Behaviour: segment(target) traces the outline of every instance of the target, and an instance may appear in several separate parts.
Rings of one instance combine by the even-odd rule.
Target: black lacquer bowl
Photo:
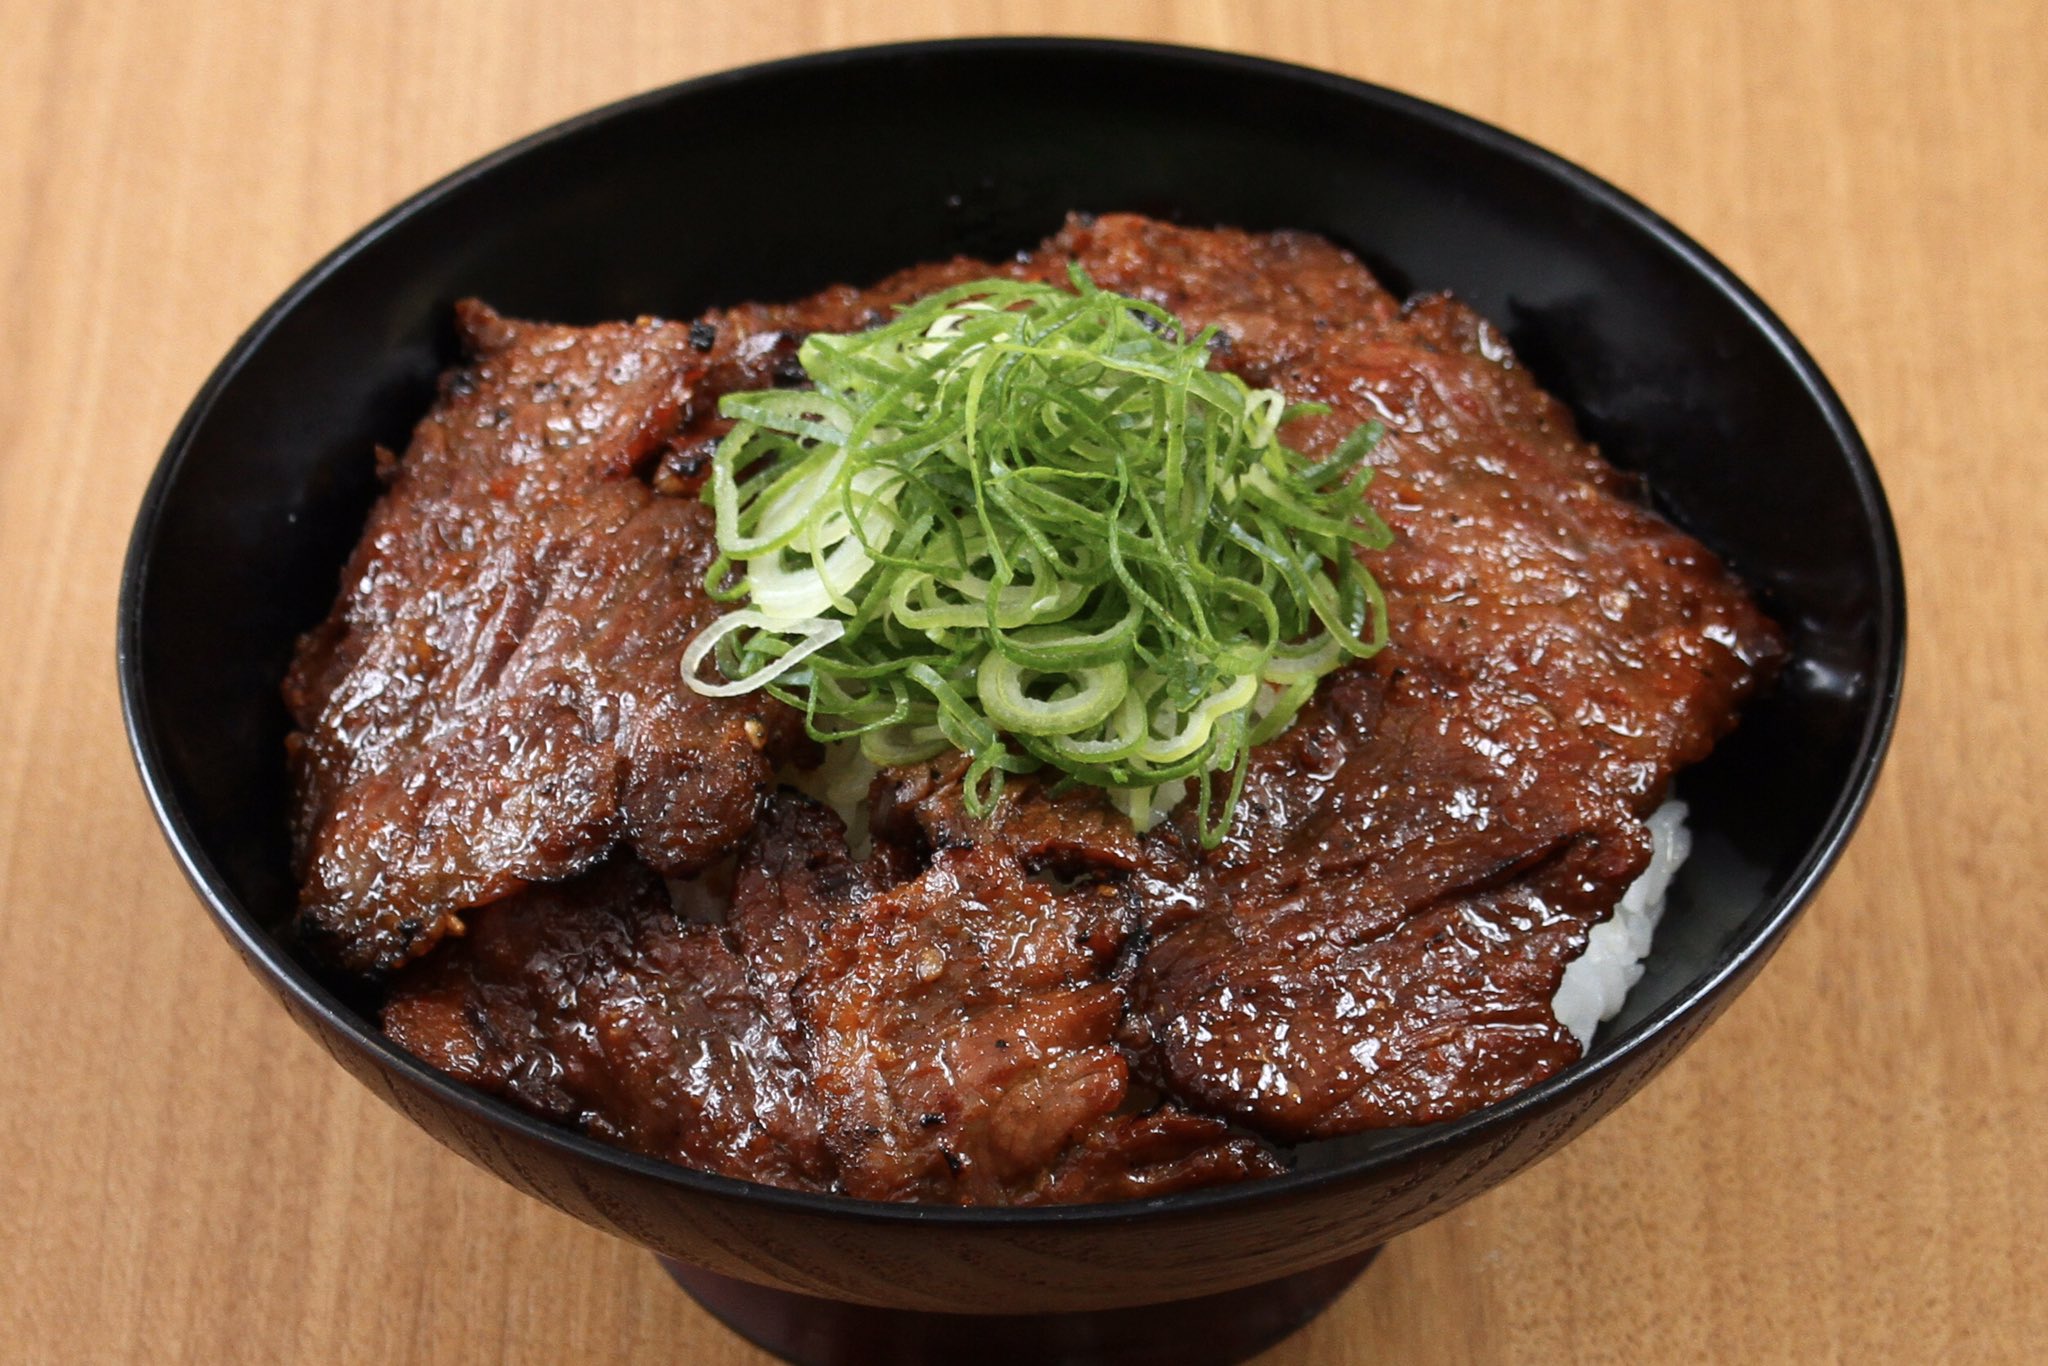
[[[1760,968],[1840,852],[1871,790],[1902,682],[1904,609],[1898,551],[1878,480],[1848,415],[1797,341],[1728,270],[1638,204],[1588,174],[1497,130],[1407,97],[1325,74],[1230,55],[1115,43],[1027,40],[925,44],[820,55],[687,82],[566,123],[460,171],[367,227],[283,295],[222,362],[178,427],[140,509],[120,600],[119,680],[139,769],[172,847],[223,931],[282,1004],[343,1066],[443,1143],[559,1208],[689,1265],[685,1283],[752,1335],[806,1361],[911,1360],[965,1331],[984,1360],[1146,1359],[1116,1335],[1134,1333],[1177,1362],[1226,1359],[1267,1341],[1320,1304],[1374,1245],[1483,1191],[1576,1135],[1676,1056]],[[1617,464],[1642,471],[1662,510],[1727,557],[1792,633],[1795,662],[1719,753],[1681,779],[1697,836],[1644,979],[1582,1063],[1504,1103],[1452,1123],[1307,1146],[1282,1178],[1129,1205],[994,1211],[901,1207],[788,1193],[669,1166],[589,1141],[466,1090],[402,1053],[293,957],[276,933],[291,908],[279,683],[296,633],[322,616],[373,495],[372,444],[401,447],[453,353],[450,303],[477,294],[510,314],[583,322],[801,294],[960,251],[998,256],[1038,242],[1071,209],[1133,209],[1197,224],[1311,228],[1355,249],[1395,291],[1451,288],[1505,329],[1523,358]],[[1001,1324],[872,1309],[1022,1316]],[[1164,1302],[1183,1302],[1148,1315],[1091,1312]]]

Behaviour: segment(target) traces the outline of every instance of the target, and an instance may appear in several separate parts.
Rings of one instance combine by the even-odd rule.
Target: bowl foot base
[[[1121,1309],[1035,1315],[979,1315],[892,1310],[846,1303],[762,1287],[661,1257],[665,1269],[701,1306],[740,1336],[796,1366],[1010,1366],[1111,1366],[1235,1366],[1284,1338],[1325,1309],[1367,1267],[1376,1249],[1278,1280],[1204,1297]]]

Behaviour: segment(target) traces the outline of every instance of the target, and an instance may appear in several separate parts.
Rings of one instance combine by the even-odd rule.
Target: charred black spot
[[[717,342],[717,327],[709,322],[700,320],[692,323],[689,328],[689,343],[696,351],[703,352],[710,351]]]
[[[714,444],[700,443],[676,450],[664,463],[664,469],[676,475],[689,476],[700,474],[713,460],[716,450]]]

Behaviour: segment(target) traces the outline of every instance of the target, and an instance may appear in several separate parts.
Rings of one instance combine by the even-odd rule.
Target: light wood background
[[[1909,696],[1892,762],[1856,845],[1787,948],[1719,1025],[1642,1095],[1555,1160],[1396,1244],[1335,1311],[1266,1358],[1266,1365],[1480,1360],[2039,1359],[2048,1349],[2048,804],[2042,798],[2048,652],[2048,7],[2031,3],[1426,4],[1329,0],[1294,3],[565,3],[0,3],[0,1360],[579,1361],[763,1363],[668,1285],[650,1258],[524,1198],[433,1145],[332,1066],[248,978],[183,886],[144,806],[119,733],[111,645],[118,560],[142,486],[183,405],[239,330],[312,259],[404,193],[517,135],[622,94],[755,59],[874,40],[998,31],[1116,33],[1265,52],[1391,84],[1501,123],[1613,178],[1698,236],[1777,307],[1840,387],[1875,450],[1902,527],[1913,591]]]

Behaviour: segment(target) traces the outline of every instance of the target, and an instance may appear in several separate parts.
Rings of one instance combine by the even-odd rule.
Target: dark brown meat
[[[708,474],[716,446],[731,424],[716,413],[716,398],[722,394],[804,382],[797,352],[804,337],[814,331],[847,332],[871,327],[886,319],[893,305],[991,274],[993,267],[968,257],[914,267],[865,290],[839,285],[793,303],[749,303],[710,311],[689,325],[686,335],[697,373],[683,424],[653,473],[655,489],[670,495],[696,494]]]
[[[1135,905],[1108,882],[1059,891],[1034,881],[998,833],[969,850],[943,849],[924,874],[890,888],[853,862],[837,818],[803,796],[775,797],[743,856],[728,933],[678,917],[659,878],[625,860],[571,882],[507,897],[469,933],[398,973],[383,1026],[403,1047],[467,1083],[636,1150],[720,1174],[870,1198],[989,1204],[1125,1199],[1241,1179],[1276,1169],[1259,1144],[1175,1107],[1137,1108],[1126,1063],[1113,1041],[1122,995],[1106,978]]]
[[[1411,666],[1388,673],[1353,669],[1335,680],[1289,733],[1257,754],[1233,836],[1211,861],[1220,894],[1205,913],[1156,917],[1157,942],[1138,968],[1132,998],[1147,1017],[1165,1082],[1202,1108],[1235,1115],[1267,1134],[1300,1139],[1446,1118],[1513,1093],[1575,1059],[1579,1047],[1549,1008],[1564,965],[1648,860],[1648,834],[1627,807],[1552,766],[1566,743],[1541,708],[1458,694]]]
[[[1518,364],[1504,338],[1473,312],[1446,296],[1425,296],[1402,309],[1352,256],[1309,234],[1185,230],[1127,214],[1071,223],[1051,246],[1085,264],[1100,285],[1157,299],[1194,328],[1215,324],[1226,336],[1217,364],[1301,401],[1327,403],[1331,414],[1295,423],[1284,435],[1310,454],[1325,454],[1360,423],[1377,421],[1387,432],[1372,454],[1374,505],[1396,534],[1394,545],[1368,558],[1388,600],[1392,645],[1384,665],[1426,660],[1450,678],[1541,705],[1597,750],[1591,781],[1648,813],[1674,770],[1698,761],[1734,723],[1740,702],[1774,669],[1784,647],[1777,631],[1709,550],[1635,501],[1633,483],[1578,437],[1571,415]]]
[[[684,328],[648,323],[577,329],[511,323],[473,305],[461,313],[472,362],[446,379],[439,404],[418,429],[345,572],[335,613],[303,642],[285,686],[298,731],[290,738],[298,801],[293,832],[303,880],[299,929],[318,951],[352,970],[386,969],[425,952],[467,912],[532,882],[574,876],[625,843],[660,870],[687,871],[714,858],[747,830],[776,756],[797,734],[788,712],[757,699],[707,700],[678,684],[681,647],[715,612],[700,583],[716,551],[709,511],[694,502],[656,497],[637,473],[675,429],[692,391]]]
[[[794,1005],[793,1030],[808,1040],[810,1069],[844,1192],[865,1198],[991,1204],[1128,1197],[1242,1178],[1275,1169],[1269,1155],[1217,1122],[1170,1110],[1134,1114],[1130,1069],[1115,1040],[1124,1000],[1111,975],[1141,899],[1123,860],[1137,852],[1129,831],[1093,802],[1046,803],[1033,784],[1019,781],[968,843],[944,833],[960,824],[955,770],[898,775],[894,808],[913,814],[879,832],[884,843],[922,828],[924,850],[883,852],[865,870],[851,862],[837,818],[803,797],[779,797],[743,854],[731,920],[732,934],[768,989]],[[909,858],[926,864],[915,876],[890,886],[877,881]],[[1061,874],[1039,866],[1057,857]]]
[[[678,685],[681,648],[717,612],[700,587],[716,551],[711,517],[692,494],[726,425],[715,413],[720,394],[800,379],[794,348],[808,331],[869,325],[892,303],[986,271],[966,260],[921,268],[866,292],[840,287],[793,305],[740,305],[686,325],[648,321],[580,328],[513,322],[472,301],[458,310],[470,364],[450,374],[402,460],[381,457],[391,487],[373,510],[331,616],[303,640],[284,687],[293,718],[294,842],[302,883],[299,931],[316,953],[354,972],[387,969],[425,952],[470,911],[532,882],[572,876],[623,844],[662,872],[686,873],[717,857],[745,833],[774,765],[799,739],[793,716],[767,698],[707,699]]]
[[[472,314],[483,362],[452,380],[352,563],[338,616],[309,639],[296,672],[308,924],[355,966],[396,962],[528,880],[574,874],[622,843],[662,870],[682,871],[740,843],[736,900],[722,934],[611,890],[520,894],[402,976],[389,1027],[450,1070],[642,1150],[723,1171],[877,1198],[983,1203],[1120,1198],[1256,1176],[1274,1161],[1224,1120],[1288,1140],[1446,1118],[1512,1094],[1578,1056],[1548,1005],[1566,964],[1645,864],[1647,815],[1679,769],[1705,755],[1783,656],[1780,636],[1708,551],[1643,508],[1481,318],[1444,296],[1399,304],[1345,252],[1314,236],[1192,230],[1112,215],[1075,221],[1038,252],[997,267],[955,260],[789,305],[741,305],[685,327],[530,329]],[[892,304],[986,272],[1059,279],[1075,259],[1097,280],[1221,329],[1215,363],[1333,411],[1295,424],[1289,439],[1321,454],[1363,420],[1384,424],[1372,497],[1397,539],[1369,562],[1388,595],[1392,645],[1330,678],[1293,728],[1255,756],[1236,824],[1222,847],[1199,857],[1184,826],[1139,839],[1096,797],[1018,782],[988,822],[960,810],[956,767],[893,773],[872,799],[876,854],[857,864],[835,819],[798,797],[752,798],[794,733],[781,709],[707,703],[673,687],[674,653],[710,610],[694,589],[709,540],[692,494],[719,435],[718,393],[799,379],[793,356],[805,331],[869,326]],[[675,721],[650,743],[609,720],[666,705]],[[516,611],[496,604],[514,572],[536,597]],[[761,1132],[726,1121],[765,1104]]]
[[[1223,328],[1219,364],[1333,412],[1295,424],[1289,439],[1319,455],[1364,420],[1388,431],[1374,453],[1374,503],[1397,537],[1370,565],[1387,593],[1392,643],[1377,659],[1331,678],[1296,727],[1257,756],[1235,829],[1210,861],[1222,893],[1202,910],[1176,905],[1150,917],[1156,942],[1132,981],[1163,1083],[1202,1106],[1290,1139],[1447,1118],[1512,1093],[1575,1059],[1579,1048],[1548,1009],[1565,965],[1645,863],[1649,842],[1639,819],[1661,800],[1672,773],[1704,756],[1783,653],[1779,634],[1707,550],[1630,499],[1628,481],[1578,438],[1567,412],[1538,388],[1484,321],[1447,297],[1398,308],[1352,257],[1310,236],[1189,231],[1121,215],[1071,226],[1056,241],[1106,286],[1155,298],[1193,327]]]
[[[384,1030],[406,1050],[471,1085],[630,1148],[701,1169],[800,1189],[829,1189],[833,1172],[808,1078],[715,925],[686,923],[676,914],[661,878],[630,859],[615,861],[574,881],[533,888],[504,899],[466,935],[399,973],[383,1014]]]

